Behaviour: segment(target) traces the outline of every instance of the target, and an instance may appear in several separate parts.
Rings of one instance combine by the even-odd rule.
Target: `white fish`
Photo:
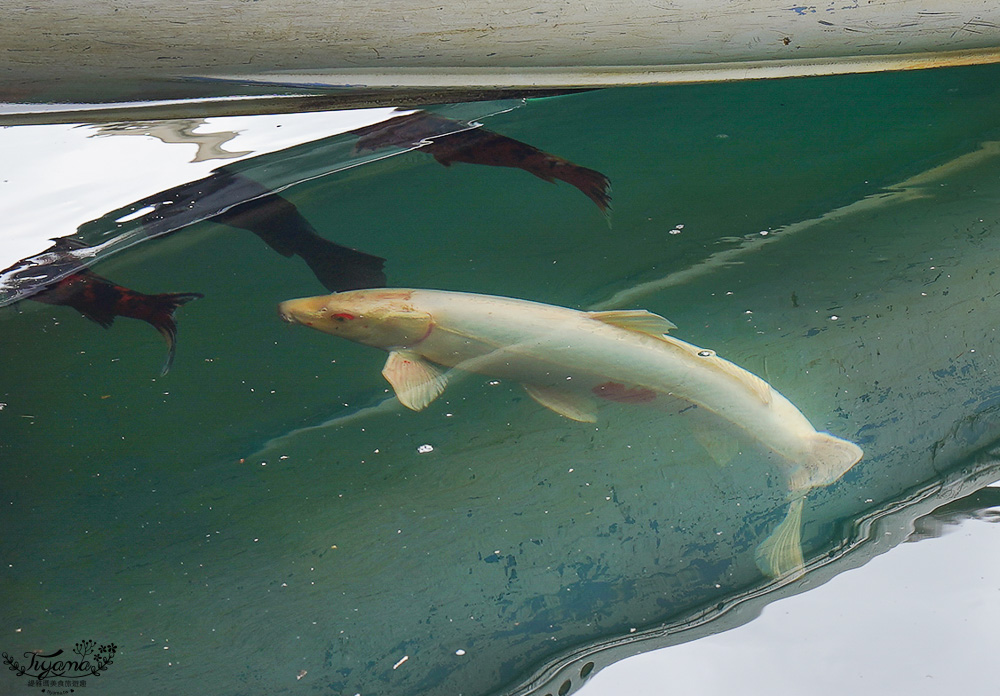
[[[371,289],[281,302],[280,313],[284,319],[390,352],[383,373],[403,405],[416,411],[425,408],[445,389],[449,367],[516,381],[540,404],[568,418],[585,422],[595,422],[597,401],[666,406],[696,405],[738,426],[788,462],[791,507],[787,519],[758,549],[758,562],[771,576],[783,575],[803,567],[799,538],[803,496],[812,488],[833,483],[862,458],[862,450],[853,443],[815,429],[803,414],[764,380],[705,349],[665,335],[676,326],[664,318],[643,310],[585,312],[517,299],[466,293],[416,289]]]

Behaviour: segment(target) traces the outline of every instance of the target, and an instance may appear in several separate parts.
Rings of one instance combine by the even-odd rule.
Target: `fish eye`
[[[715,351],[707,349],[703,349],[698,351],[697,355],[700,357],[713,357],[716,355]]]
[[[338,322],[342,322],[346,320],[350,320],[355,318],[355,316],[351,314],[347,313],[335,313],[331,314],[331,318],[337,320]]]

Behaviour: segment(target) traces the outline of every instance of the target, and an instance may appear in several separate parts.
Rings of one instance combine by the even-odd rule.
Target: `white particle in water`
[[[839,319],[839,316],[837,315],[831,315],[829,319],[835,321]]]
[[[432,445],[428,444],[422,444],[417,449],[418,453],[428,453],[434,450]]]
[[[464,656],[467,652],[463,649],[459,649],[454,652],[458,656]]]
[[[393,670],[397,669],[399,667],[405,662],[409,659],[408,656],[403,656],[397,663],[393,665]]]

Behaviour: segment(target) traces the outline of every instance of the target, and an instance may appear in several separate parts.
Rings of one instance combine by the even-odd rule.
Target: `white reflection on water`
[[[660,696],[666,692],[710,696],[746,693],[837,695],[905,693],[911,696],[982,690],[984,667],[995,660],[996,627],[1000,621],[1000,556],[982,551],[1000,546],[1000,525],[969,518],[944,536],[896,546],[858,569],[839,574],[823,586],[767,605],[760,617],[740,627],[699,640],[638,655],[612,665],[598,673],[578,694],[585,696]]]
[[[9,126],[0,128],[0,152],[4,153],[0,192],[0,219],[4,220],[4,243],[0,249],[0,269],[49,248],[51,238],[73,234],[79,225],[145,197],[203,177],[223,164],[341,133],[378,122],[399,114],[389,108],[334,112],[208,118],[195,131],[201,139],[208,133],[230,133],[224,149],[241,156],[191,162],[199,149],[198,137],[188,142],[167,142],[151,134],[141,138],[128,129],[116,134],[96,126],[72,125]]]

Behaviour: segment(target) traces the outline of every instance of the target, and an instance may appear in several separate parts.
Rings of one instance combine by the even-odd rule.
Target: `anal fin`
[[[447,382],[447,376],[440,368],[428,362],[421,356],[415,353],[403,351],[391,351],[384,367],[382,373],[393,388],[400,403],[411,410],[418,411],[423,409],[442,393]]]
[[[801,545],[801,534],[803,498],[799,497],[791,501],[786,516],[774,531],[758,545],[755,555],[757,564],[761,571],[769,577],[794,579],[804,574],[804,562]]]
[[[530,397],[543,406],[569,419],[580,422],[596,423],[596,403],[589,397],[555,388],[524,384],[524,388]]]

